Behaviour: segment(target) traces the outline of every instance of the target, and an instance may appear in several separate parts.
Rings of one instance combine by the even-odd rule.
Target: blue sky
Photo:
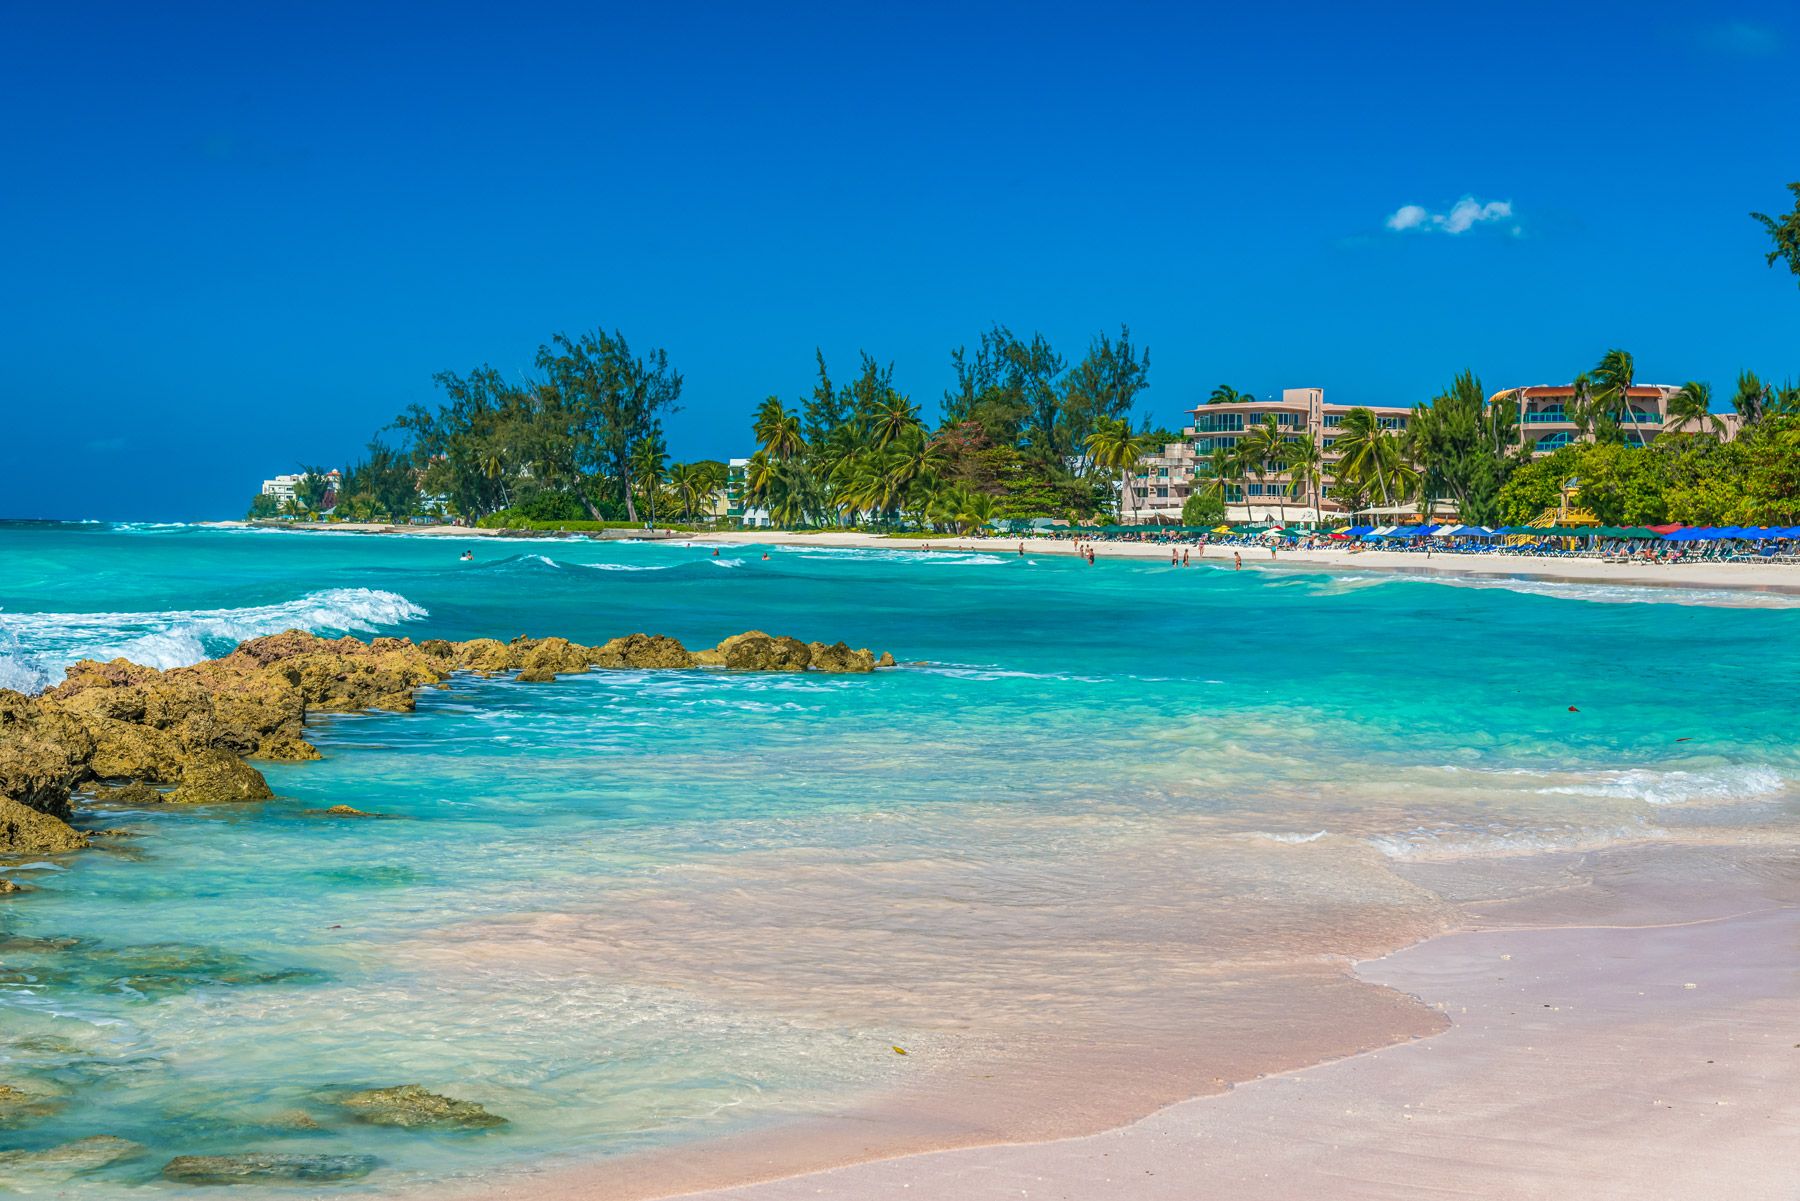
[[[668,423],[676,458],[745,453],[750,408],[767,393],[798,397],[810,386],[815,345],[846,375],[861,348],[896,364],[899,384],[930,408],[949,381],[948,351],[996,321],[1046,334],[1074,359],[1094,332],[1127,322],[1154,359],[1144,412],[1167,425],[1219,381],[1261,393],[1307,384],[1345,402],[1414,403],[1471,367],[1491,386],[1567,379],[1616,344],[1636,353],[1641,379],[1731,384],[1740,368],[1800,377],[1800,288],[1765,265],[1751,209],[1782,211],[1800,168],[1800,17],[1791,3],[1360,6],[1356,4],[767,6],[538,4],[475,6],[31,4],[0,0],[0,364],[0,516],[175,518],[240,515],[262,477],[306,461],[340,463],[406,404],[432,399],[431,373],[486,363],[521,373],[550,333],[606,325],[668,351],[686,378],[685,409]]]

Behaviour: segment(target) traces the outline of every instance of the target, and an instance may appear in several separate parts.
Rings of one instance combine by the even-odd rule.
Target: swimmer
[[[472,551],[464,551],[460,557],[462,561],[473,561],[473,556]]]
[[[1234,551],[1233,553],[1234,565],[1234,570],[1241,570],[1242,566],[1242,562],[1241,553]]]

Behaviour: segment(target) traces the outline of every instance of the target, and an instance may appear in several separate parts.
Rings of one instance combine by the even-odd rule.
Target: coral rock
[[[408,1128],[428,1127],[473,1129],[493,1127],[506,1124],[506,1119],[490,1113],[478,1104],[432,1093],[417,1084],[351,1092],[336,1099],[337,1103],[346,1108],[360,1121],[372,1124]]]
[[[27,806],[7,797],[0,797],[0,854],[19,855],[57,854],[89,846],[89,836],[75,830],[59,818]]]
[[[167,797],[168,802],[178,804],[201,804],[271,799],[273,794],[262,774],[243,761],[225,752],[215,750],[196,757],[184,767],[179,784]]]

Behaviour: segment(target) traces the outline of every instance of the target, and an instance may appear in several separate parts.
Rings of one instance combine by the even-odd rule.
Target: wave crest
[[[320,634],[365,633],[429,616],[425,609],[397,593],[358,587],[327,589],[284,602],[226,609],[80,613],[0,613],[0,686],[31,693],[53,684],[66,666],[82,658],[121,658],[163,669],[188,665],[228,651],[241,641],[297,628]]]

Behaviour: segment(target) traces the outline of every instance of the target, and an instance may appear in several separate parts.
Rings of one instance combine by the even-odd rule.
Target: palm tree
[[[1370,409],[1358,407],[1345,413],[1333,446],[1342,453],[1337,468],[1338,478],[1363,491],[1379,494],[1384,507],[1390,506],[1408,474],[1403,464],[1399,440],[1380,427],[1379,421]]]
[[[1128,500],[1132,511],[1136,509],[1135,492],[1131,484],[1131,476],[1139,461],[1148,451],[1148,441],[1144,436],[1133,432],[1127,419],[1100,418],[1096,425],[1096,430],[1085,439],[1084,445],[1096,467],[1119,472],[1121,516]]]
[[[1636,446],[1645,445],[1645,438],[1632,416],[1629,391],[1635,384],[1635,367],[1632,355],[1625,350],[1614,348],[1607,351],[1591,373],[1594,401],[1598,411],[1595,421],[1595,436],[1597,441],[1613,441],[1616,427],[1628,422]]]
[[[1238,448],[1243,460],[1260,482],[1266,480],[1269,474],[1278,473],[1284,468],[1288,446],[1287,435],[1274,414],[1266,414],[1260,423],[1247,434]],[[1284,496],[1286,488],[1277,493],[1278,520],[1285,522]]]
[[[1322,500],[1320,493],[1324,464],[1322,447],[1314,436],[1308,433],[1285,445],[1283,456],[1284,464],[1289,474],[1293,487],[1310,500],[1315,520],[1319,519]]]
[[[876,410],[871,424],[870,433],[873,444],[879,448],[885,448],[909,430],[922,427],[918,408],[905,397],[896,393],[891,396],[887,403]]]
[[[801,421],[797,414],[783,407],[779,399],[771,396],[759,406],[753,426],[753,432],[762,450],[775,459],[784,461],[795,457],[805,450]]]
[[[1710,384],[1690,380],[1669,398],[1667,409],[1675,430],[1680,431],[1692,424],[1704,429],[1709,427],[1715,435],[1723,433],[1725,425],[1723,419],[1711,411],[1712,392]]]
[[[1213,448],[1202,472],[1196,478],[1196,486],[1202,494],[1216,497],[1222,506],[1230,503],[1230,492],[1233,481],[1240,479],[1239,457],[1232,447],[1220,445]]]
[[[1253,394],[1241,393],[1230,385],[1222,384],[1215,387],[1209,395],[1206,404],[1234,403],[1255,400]]]

